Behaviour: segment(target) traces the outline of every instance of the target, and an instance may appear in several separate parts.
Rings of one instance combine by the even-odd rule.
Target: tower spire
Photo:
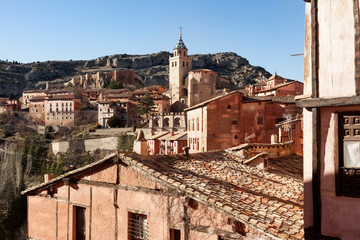
[[[179,40],[176,45],[174,49],[187,49],[182,39],[182,27],[179,27],[180,32],[179,39]]]

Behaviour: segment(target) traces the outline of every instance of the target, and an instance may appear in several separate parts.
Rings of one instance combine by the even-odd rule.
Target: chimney
[[[48,174],[44,174],[44,182],[47,182],[53,179],[53,178],[56,176],[52,173]]]
[[[174,131],[172,129],[170,132],[170,136],[174,136]]]

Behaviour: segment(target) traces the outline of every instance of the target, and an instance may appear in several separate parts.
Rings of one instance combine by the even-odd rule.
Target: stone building
[[[29,114],[32,119],[36,123],[40,125],[51,126],[63,126],[70,127],[75,126],[81,110],[81,99],[77,98],[72,94],[57,94],[55,95],[50,95],[34,97],[30,99],[29,104]]]
[[[300,156],[303,156],[303,116],[301,115],[297,115],[295,116],[278,123],[278,124],[275,125],[279,128],[279,132],[277,141],[280,143],[292,142],[292,152]]]
[[[53,126],[53,125],[70,127],[75,126],[78,117],[81,110],[81,100],[77,98],[70,94],[68,95],[62,95],[48,96],[45,101],[43,107],[44,105],[45,122],[45,126]]]
[[[188,73],[192,67],[192,59],[188,55],[188,50],[182,39],[182,35],[180,31],[180,38],[173,51],[173,57],[170,57],[169,62],[169,87],[172,104],[178,101],[183,103],[187,103],[187,99],[188,93],[186,78]]]
[[[137,75],[133,69],[124,69],[126,70],[103,71],[99,71],[95,73],[89,73],[89,72],[79,76],[73,77],[69,83],[74,86],[78,86],[85,89],[98,89],[103,87],[107,85],[111,82],[115,82],[123,84],[124,86],[129,85],[134,86],[138,88],[145,86],[144,85],[143,81],[140,76]]]
[[[298,106],[303,107],[304,131],[304,171],[305,203],[304,216],[307,239],[326,239],[323,235],[337,239],[360,239],[359,219],[360,215],[360,160],[359,156],[360,148],[360,24],[359,0],[306,0],[305,15],[304,88],[304,95],[298,97]]]
[[[178,113],[172,112],[168,113],[155,113],[150,115],[149,120],[149,127],[150,131],[154,132],[165,131],[169,131],[171,130],[176,132],[177,131],[182,131],[186,130],[186,114],[183,112]]]
[[[287,114],[295,115],[301,111],[295,104],[294,97],[246,97],[238,91],[233,92],[208,100],[189,108],[185,109],[187,115],[188,143],[191,152],[204,152],[221,149],[229,148],[244,143],[271,143],[271,135],[279,133],[275,123],[282,121]]]
[[[206,239],[210,240],[229,239],[302,239],[304,235],[302,215],[302,184],[301,177],[296,170],[301,164],[297,158],[283,158],[269,159],[267,171],[249,166],[243,159],[229,152],[222,151],[188,156],[141,156],[134,154],[113,154],[101,160],[32,187],[23,192],[27,196],[28,210],[28,239],[113,239],[117,240],[134,239],[178,240],[183,239],[193,240]],[[287,168],[281,168],[282,164],[286,164]]]
[[[181,31],[180,33],[180,38],[173,51],[173,56],[169,58],[169,95],[171,99],[171,104],[175,104],[178,102],[190,107],[199,103],[207,100],[216,96],[216,88],[220,88],[230,81],[220,76],[215,72],[209,69],[202,69],[192,70],[192,58],[188,56],[188,50],[183,41]]]
[[[298,81],[284,78],[276,74],[273,75],[265,81],[254,84],[255,85],[250,85],[246,86],[245,90],[248,95],[253,96],[294,96],[303,94],[303,83]]]
[[[0,98],[0,114],[6,112],[18,111],[20,107],[20,102],[17,100],[10,100],[7,98]]]

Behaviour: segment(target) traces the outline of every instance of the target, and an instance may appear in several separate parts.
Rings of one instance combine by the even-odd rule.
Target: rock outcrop
[[[89,72],[94,73],[98,71],[106,71],[120,69],[134,69],[136,73],[142,78],[146,86],[157,85],[168,87],[168,65],[171,54],[168,52],[153,53],[155,54],[137,55],[119,54],[110,56],[106,56],[87,61],[51,61],[22,64],[0,61],[0,97],[7,97],[12,92],[19,97],[24,89],[32,89],[45,88],[46,81],[50,81],[56,83],[63,83],[69,81],[72,77]],[[193,61],[193,69],[206,68],[218,72],[220,76],[228,78],[233,88],[240,87],[250,83],[259,82],[271,76],[263,67],[255,67],[249,64],[248,60],[234,53],[228,52],[227,53],[207,54],[202,54],[192,55]]]

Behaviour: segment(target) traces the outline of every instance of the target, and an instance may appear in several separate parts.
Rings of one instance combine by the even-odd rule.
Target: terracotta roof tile
[[[162,180],[167,184],[184,192],[194,199],[199,201],[231,216],[249,226],[264,232],[271,237],[287,239],[299,237],[303,239],[303,184],[300,178],[302,159],[297,156],[275,159],[269,159],[269,172],[257,169],[243,164],[244,159],[223,151],[217,152],[191,155],[187,158],[180,156],[154,156],[150,157],[138,156],[132,156],[132,158],[126,158],[126,163],[147,172],[144,168],[155,170],[150,174]],[[286,165],[292,161],[299,169],[294,170],[288,169],[280,170],[281,162]]]

